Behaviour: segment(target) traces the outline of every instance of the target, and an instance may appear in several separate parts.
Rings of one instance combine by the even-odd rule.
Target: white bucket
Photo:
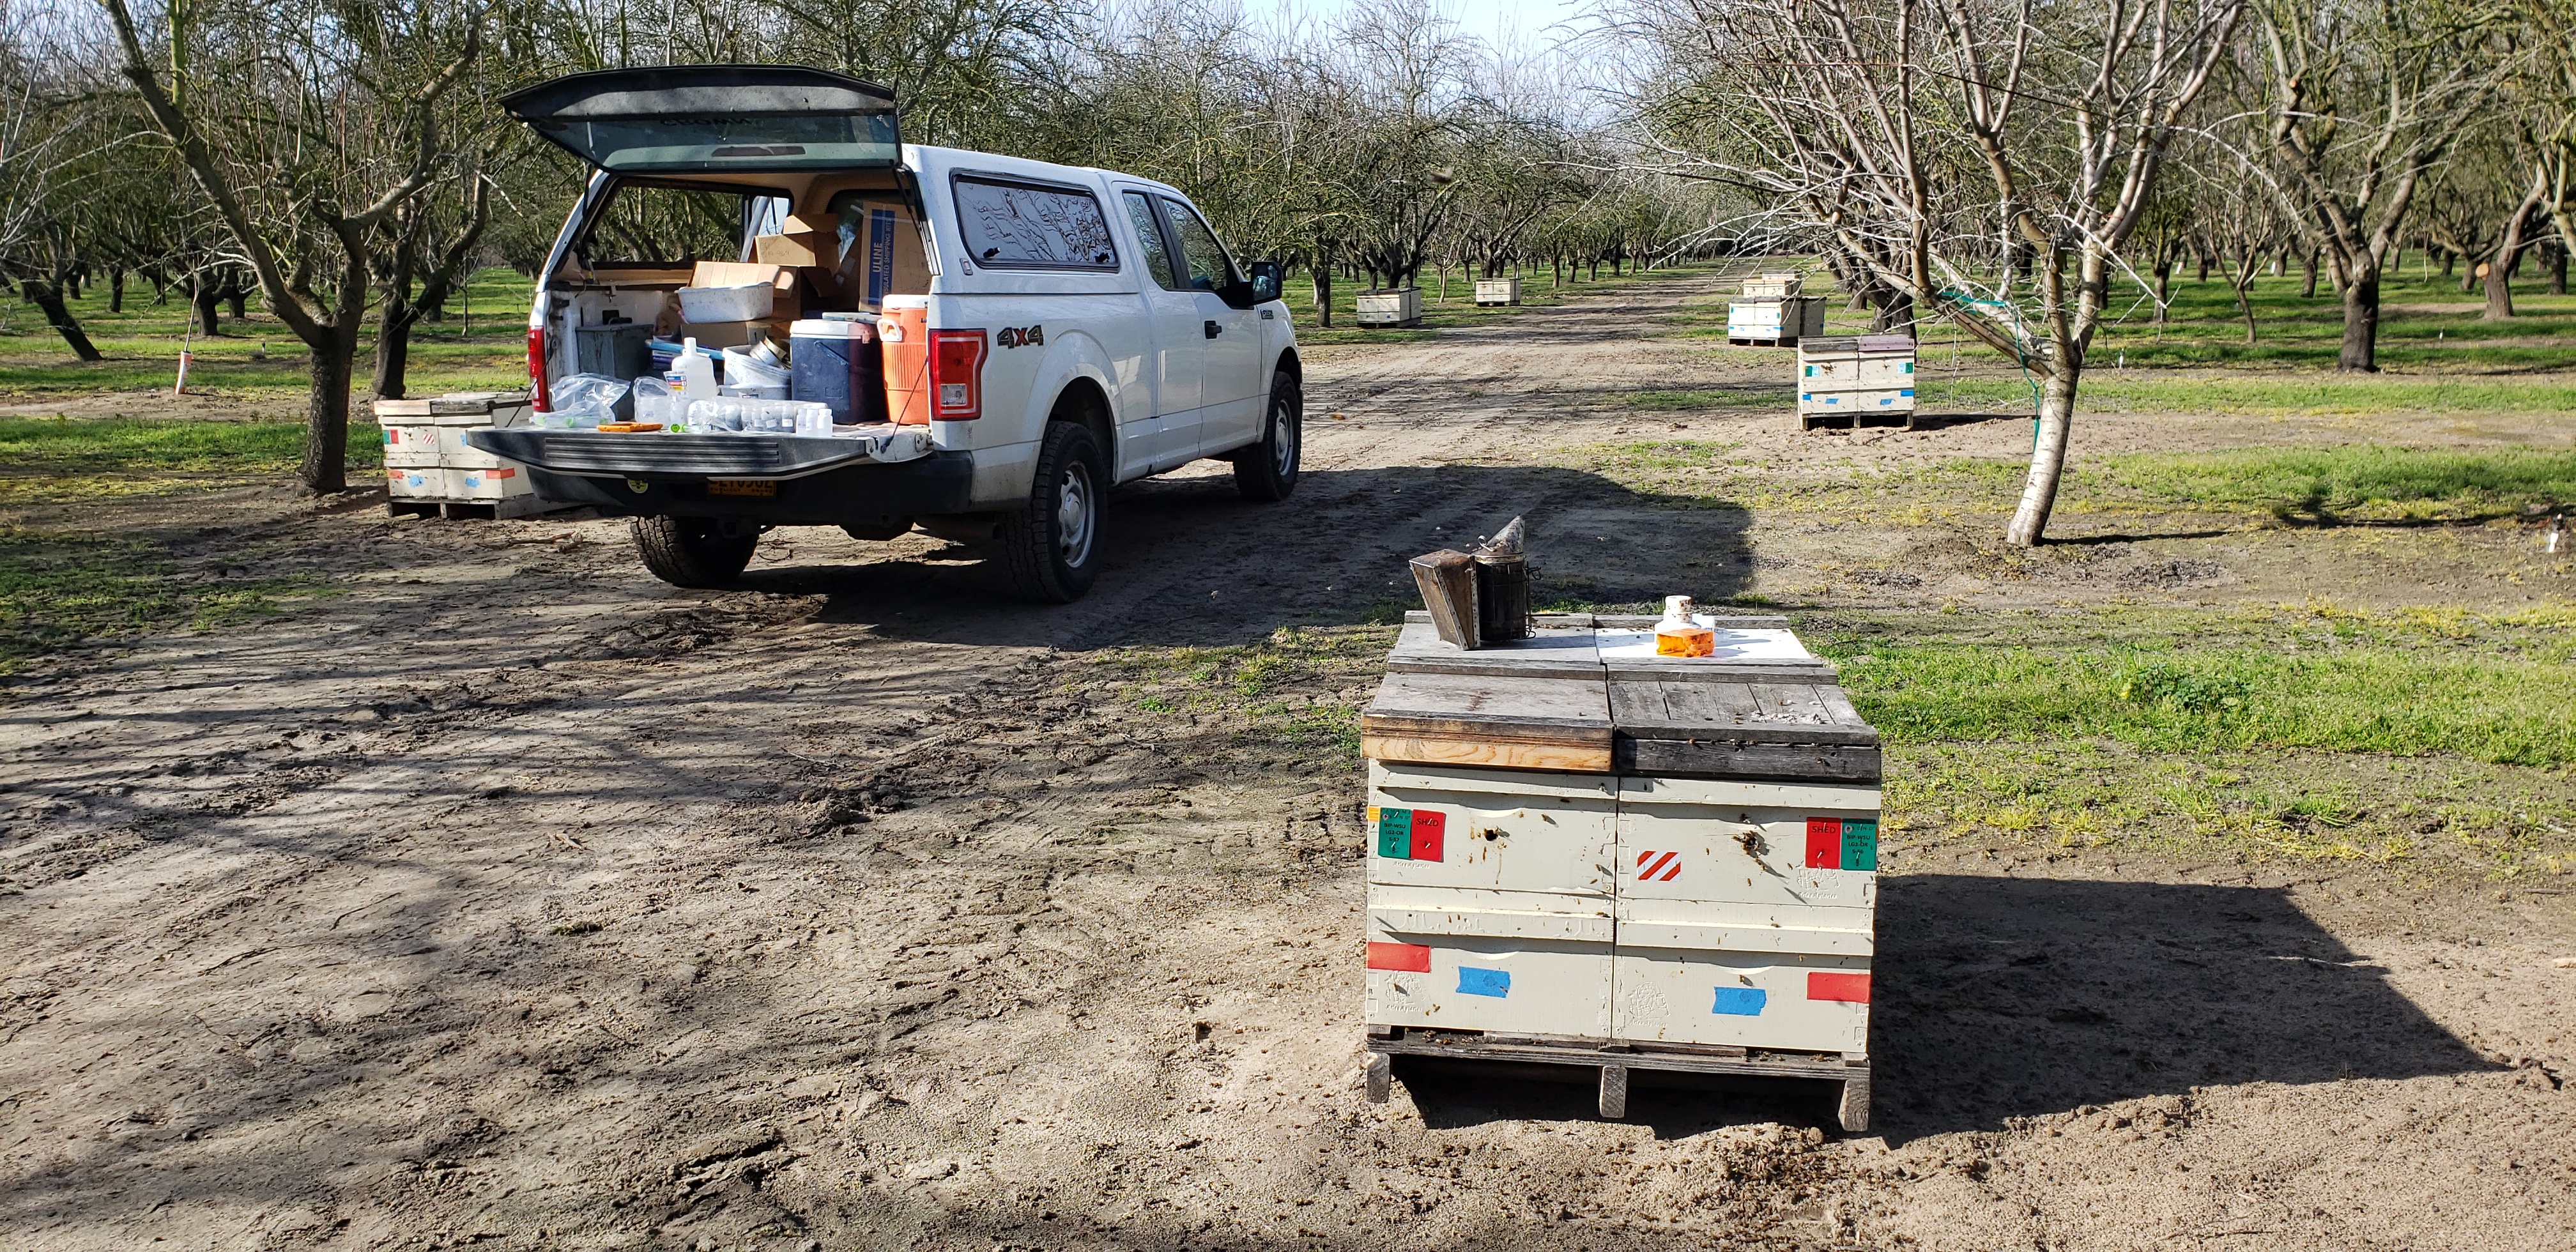
[[[682,287],[677,292],[685,322],[695,324],[739,322],[769,317],[774,305],[775,288],[768,284],[712,287]]]

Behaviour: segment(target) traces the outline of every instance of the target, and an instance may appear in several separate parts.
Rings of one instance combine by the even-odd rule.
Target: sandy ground
[[[2567,1248],[2576,1245],[2576,923],[2568,896],[2419,873],[2049,853],[2009,844],[1886,849],[1874,1132],[1833,1133],[1828,1091],[1638,1091],[1622,1124],[1591,1117],[1589,1089],[1403,1070],[1391,1104],[1361,1100],[1358,774],[1339,754],[1144,705],[1100,661],[1124,648],[1249,643],[1291,624],[1348,625],[1403,594],[1401,559],[1530,512],[1540,561],[1603,594],[1837,584],[1835,569],[1887,565],[1889,532],[1668,508],[1564,462],[1565,445],[1729,438],[1786,467],[1856,456],[2011,455],[2026,423],[1962,421],[1907,433],[1796,437],[1777,414],[1667,418],[1603,403],[1613,391],[1772,382],[1781,358],[1636,336],[1704,282],[1590,301],[1422,344],[1315,353],[1307,478],[1290,506],[1251,507],[1205,471],[1125,491],[1100,588],[1063,610],[1012,605],[974,554],[919,535],[885,546],[783,531],[739,591],[679,593],[641,573],[616,522],[394,523],[362,505],[321,512],[254,490],[131,514],[182,539],[195,578],[257,552],[262,572],[317,570],[351,589],[261,624],[70,656],[12,682],[0,719],[0,1225],[24,1248],[1402,1248]],[[2090,594],[2063,569],[1996,577],[1974,526],[1905,557],[1936,593],[1986,605]],[[2291,531],[2219,585],[2121,594],[2291,598],[2343,535]],[[2078,449],[2243,443],[2244,422],[2180,414],[2088,428]],[[2518,603],[2550,572],[2502,553],[2443,597]],[[2131,537],[2143,560],[2252,538],[2172,527]],[[1362,699],[1361,673],[1282,692],[1289,702]],[[2290,421],[2266,439],[2339,439]]]

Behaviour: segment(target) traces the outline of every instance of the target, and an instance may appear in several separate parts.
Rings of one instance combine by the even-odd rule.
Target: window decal
[[[989,267],[1115,271],[1118,267],[1117,255],[1103,210],[1092,193],[1076,188],[994,180],[960,175],[952,180],[964,248],[971,264]]]

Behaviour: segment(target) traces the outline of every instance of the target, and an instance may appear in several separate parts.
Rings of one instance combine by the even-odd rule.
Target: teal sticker
[[[1719,1015],[1757,1016],[1761,1014],[1767,1001],[1767,992],[1761,988],[1721,987],[1714,988],[1713,1013]]]
[[[1380,857],[1395,859],[1410,859],[1412,810],[1400,808],[1380,808],[1377,835],[1377,852]]]
[[[1866,819],[1844,819],[1841,824],[1840,868],[1847,871],[1875,872],[1877,821]]]
[[[1459,966],[1458,993],[1497,998],[1507,998],[1511,979],[1508,971],[1465,966]]]

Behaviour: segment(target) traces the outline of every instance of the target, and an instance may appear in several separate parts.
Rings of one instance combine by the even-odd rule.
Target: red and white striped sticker
[[[1673,882],[1682,870],[1678,852],[1641,851],[1637,858],[1637,880],[1641,882]]]

